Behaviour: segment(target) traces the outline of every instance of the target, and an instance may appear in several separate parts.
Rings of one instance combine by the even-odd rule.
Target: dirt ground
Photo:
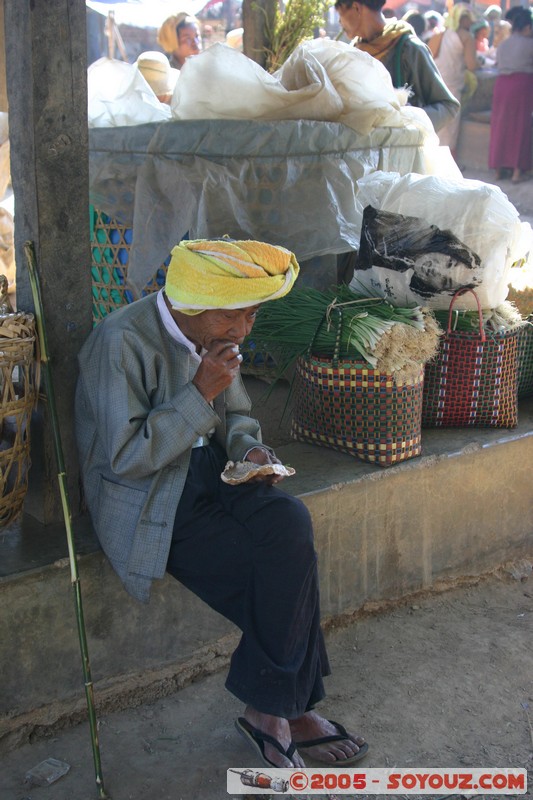
[[[329,630],[326,637],[334,674],[327,681],[328,695],[320,711],[364,735],[371,746],[363,767],[528,767],[533,781],[533,581],[530,562],[521,562],[512,570],[436,595],[417,596],[392,609],[361,616],[345,628]],[[240,704],[223,688],[225,673],[218,673],[156,703],[105,716],[98,721],[105,788],[114,800],[224,800],[227,768],[261,768],[261,763],[235,731],[232,723],[242,710]],[[83,724],[18,749],[3,758],[0,782],[1,800],[87,800],[98,797],[94,777],[88,723]],[[26,772],[49,756],[69,763],[70,772],[49,787],[24,786]]]

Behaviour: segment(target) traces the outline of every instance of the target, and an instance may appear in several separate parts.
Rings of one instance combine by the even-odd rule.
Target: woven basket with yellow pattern
[[[344,452],[357,457],[363,461],[383,466],[391,466],[421,453],[421,420],[424,370],[421,364],[419,374],[410,382],[397,382],[394,376],[381,373],[366,364],[345,359],[339,360],[321,357],[307,356],[298,358],[295,379],[295,398],[291,432],[293,438]]]

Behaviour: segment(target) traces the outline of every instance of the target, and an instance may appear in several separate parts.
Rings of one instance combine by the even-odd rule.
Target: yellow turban
[[[173,308],[191,316],[206,310],[224,308],[235,309],[248,307],[270,300],[281,298],[290,291],[299,273],[299,266],[293,253],[284,248],[252,240],[238,241],[224,240],[193,240],[180,242],[173,250],[166,277],[165,292]]]

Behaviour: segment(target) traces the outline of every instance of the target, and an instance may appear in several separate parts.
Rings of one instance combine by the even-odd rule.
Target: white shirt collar
[[[194,358],[200,363],[201,357],[196,351],[196,345],[185,336],[172,316],[166,304],[164,296],[164,290],[162,287],[157,294],[157,305],[160,316],[165,327],[170,336],[176,341],[188,348]]]

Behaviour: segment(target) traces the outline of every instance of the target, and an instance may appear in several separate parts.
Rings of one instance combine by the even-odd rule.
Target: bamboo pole
[[[44,380],[46,397],[52,428],[57,464],[59,485],[68,546],[71,583],[74,595],[78,633],[81,655],[95,773],[97,789],[100,800],[110,800],[105,790],[101,764],[94,696],[83,610],[81,590],[74,539],[72,529],[72,520],[59,424],[49,357],[41,294],[36,264],[35,250],[33,242],[29,241],[24,244],[24,250],[28,266],[31,289],[33,298],[40,349],[41,367]]]

